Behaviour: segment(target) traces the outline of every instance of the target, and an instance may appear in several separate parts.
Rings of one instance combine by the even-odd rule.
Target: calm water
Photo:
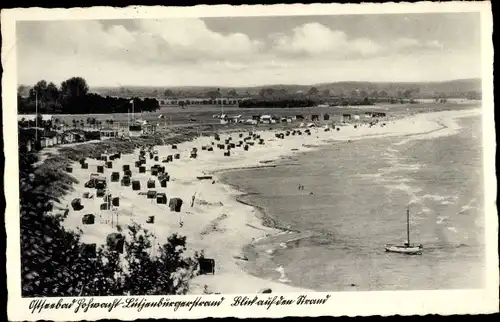
[[[250,261],[245,268],[248,272],[261,277],[322,291],[347,290],[380,290],[466,288],[482,287],[484,265],[481,125],[480,116],[459,119],[462,129],[455,135],[430,139],[410,140],[406,138],[385,138],[333,143],[324,149],[297,156],[278,167],[227,172],[222,180],[250,193],[241,200],[261,207],[262,211],[281,225],[301,232],[267,239],[246,249]],[[403,243],[406,238],[406,208],[410,204],[411,242],[424,244],[423,256],[411,256],[384,252],[383,246],[387,243]],[[284,268],[284,275],[275,269],[280,266]],[[299,183],[305,186],[304,190],[298,190]]]

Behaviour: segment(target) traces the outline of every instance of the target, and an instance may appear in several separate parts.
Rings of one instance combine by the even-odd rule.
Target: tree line
[[[141,98],[133,98],[133,105],[130,98],[117,98],[108,96],[104,97],[94,93],[90,93],[86,80],[80,77],[73,77],[62,82],[59,88],[52,82],[48,83],[44,80],[39,81],[30,89],[27,97],[22,97],[20,92],[25,89],[18,88],[18,114],[33,114],[37,112],[43,114],[89,114],[126,113],[132,110],[132,104],[135,112],[152,112],[159,109],[159,104],[158,100],[151,98],[139,99]]]

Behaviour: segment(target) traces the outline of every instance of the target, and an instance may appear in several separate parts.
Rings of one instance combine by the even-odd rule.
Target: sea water
[[[462,129],[454,135],[429,138],[394,137],[341,142],[333,142],[327,147],[283,160],[278,167],[226,172],[221,179],[247,193],[240,201],[256,206],[279,227],[288,228],[297,232],[264,239],[247,247],[246,252],[250,260],[244,268],[250,273],[260,277],[321,291],[372,290],[406,290],[460,288],[478,288],[483,286],[485,256],[484,249],[484,226],[482,168],[481,120],[479,115],[456,120]],[[410,212],[410,242],[424,245],[423,255],[415,256],[384,252],[385,243],[406,243],[406,213],[408,205]]]

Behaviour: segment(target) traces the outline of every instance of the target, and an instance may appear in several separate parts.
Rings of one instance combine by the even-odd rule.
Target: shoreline
[[[461,114],[457,117],[479,114],[480,109],[460,111],[446,111],[412,115],[387,122],[385,127],[376,126],[372,128],[364,126],[355,129],[351,126],[341,127],[341,131],[323,132],[323,128],[311,129],[311,136],[288,136],[283,140],[275,139],[274,135],[278,130],[255,130],[266,140],[264,145],[251,146],[250,151],[245,152],[238,148],[230,157],[223,158],[222,152],[214,148],[214,152],[200,151],[198,159],[189,159],[189,148],[210,144],[212,137],[202,136],[190,141],[179,143],[177,152],[182,154],[180,162],[163,164],[173,179],[166,189],[168,197],[179,197],[189,202],[194,189],[197,201],[192,209],[186,201],[182,213],[177,215],[166,214],[159,220],[154,229],[160,243],[173,233],[178,233],[187,237],[188,248],[194,250],[204,250],[205,255],[216,260],[216,275],[200,275],[191,280],[189,294],[201,294],[206,284],[210,292],[225,293],[254,293],[263,288],[270,288],[275,292],[298,292],[310,290],[293,286],[277,281],[265,280],[247,273],[241,265],[244,249],[256,241],[266,238],[284,234],[293,230],[267,226],[264,213],[257,207],[241,200],[245,193],[224,182],[219,182],[220,174],[228,171],[275,166],[274,162],[297,153],[303,153],[320,148],[335,141],[354,140],[372,137],[374,131],[377,137],[392,136],[420,136],[430,133],[448,132],[454,128],[438,123],[442,117],[453,122],[453,114]],[[148,215],[155,214],[163,215],[164,211],[129,189],[119,193],[123,201],[120,210],[132,207],[131,221],[143,219],[135,215],[134,207]],[[101,244],[105,241],[105,234],[113,230],[102,222],[98,229],[84,229],[82,239]],[[68,203],[84,192],[83,185],[87,173],[83,173],[75,162],[73,175],[81,182],[61,200],[61,204]],[[70,211],[65,227],[72,229],[81,227],[78,212]],[[117,161],[118,169],[127,162],[132,164],[137,155],[137,148],[134,154],[124,155]],[[173,152],[170,146],[156,146],[159,155],[163,157]],[[217,183],[213,184],[208,180],[197,180],[196,175],[211,173]],[[176,227],[176,217],[185,222],[184,227]],[[89,160],[89,169],[99,164],[98,160]],[[220,133],[221,139],[233,133]],[[147,177],[147,173],[142,176],[132,176],[143,179]],[[261,163],[263,158],[267,163]]]

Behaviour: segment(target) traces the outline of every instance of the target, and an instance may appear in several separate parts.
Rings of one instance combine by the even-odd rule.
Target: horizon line
[[[232,86],[226,85],[158,85],[142,85],[138,84],[132,85],[133,84],[121,85],[96,85],[94,86],[89,84],[89,89],[102,87],[115,88],[138,87],[145,87],[180,88],[190,88],[202,87],[225,88],[235,88],[233,89],[244,88],[269,87],[276,86],[318,86],[330,84],[353,83],[387,84],[421,84],[444,83],[460,81],[477,80],[482,81],[482,77],[470,77],[468,78],[460,78],[443,80],[411,81],[377,81],[355,80],[349,80],[315,83],[309,84],[289,83],[291,84],[282,83],[242,85],[236,85]],[[20,83],[17,86],[34,86],[36,84],[31,85]],[[45,80],[49,83],[54,81]],[[75,77],[82,77],[80,76],[72,76]]]

